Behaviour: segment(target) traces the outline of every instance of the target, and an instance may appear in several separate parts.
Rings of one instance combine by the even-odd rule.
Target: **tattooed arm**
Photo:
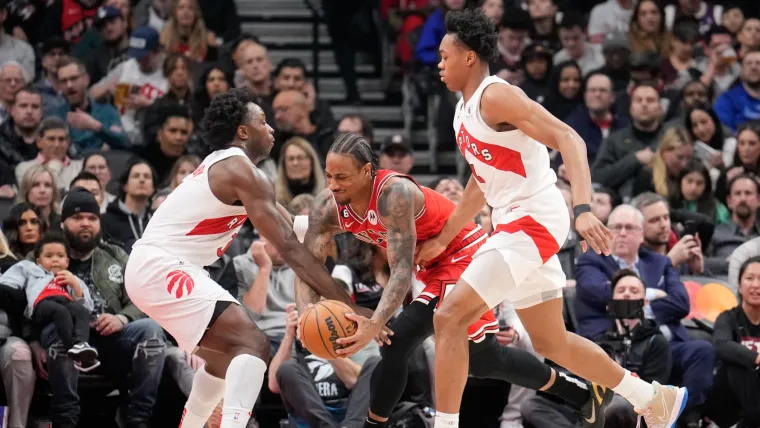
[[[311,253],[319,260],[324,263],[328,255],[333,236],[344,231],[339,228],[338,220],[336,216],[336,207],[335,202],[330,193],[329,189],[325,189],[316,197],[309,215],[309,223],[308,228],[304,237],[304,244]],[[321,296],[308,284],[296,276],[295,289],[295,298],[298,312],[303,313],[304,309],[308,304],[312,304],[318,302]]]
[[[424,205],[424,197],[418,187],[407,179],[400,178],[390,181],[381,192],[378,201],[378,208],[380,219],[387,227],[387,254],[390,271],[390,276],[372,320],[384,325],[388,322],[402,304],[411,286],[414,273],[414,252],[417,237],[415,223],[415,200],[421,200]]]

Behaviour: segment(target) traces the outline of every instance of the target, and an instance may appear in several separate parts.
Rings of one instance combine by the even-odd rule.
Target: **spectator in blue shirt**
[[[743,58],[740,78],[740,82],[733,87],[733,89],[723,93],[716,101],[714,108],[721,122],[735,132],[738,126],[746,122],[760,119],[760,51],[754,51],[746,54]]]
[[[86,93],[90,82],[89,76],[84,65],[78,59],[69,58],[60,62],[57,71],[58,80],[67,102],[59,108],[55,114],[69,123],[72,145],[69,153],[74,156],[78,153],[101,150],[106,146],[116,149],[129,149],[128,137],[122,126],[119,113],[112,105],[97,102]]]
[[[442,6],[434,10],[427,19],[417,42],[415,56],[420,63],[427,66],[435,66],[439,59],[439,46],[446,33],[445,24],[445,14],[450,10],[462,10],[466,2],[463,0],[444,0]]]

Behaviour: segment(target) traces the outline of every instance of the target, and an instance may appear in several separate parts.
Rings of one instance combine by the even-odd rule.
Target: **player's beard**
[[[87,239],[83,239],[66,228],[63,228],[64,236],[66,241],[72,250],[83,254],[87,254],[97,247],[101,240],[101,231],[98,232]]]

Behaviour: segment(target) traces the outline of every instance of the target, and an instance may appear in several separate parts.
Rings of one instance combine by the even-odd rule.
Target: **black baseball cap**
[[[41,50],[43,56],[49,53],[55,49],[59,49],[68,54],[71,52],[71,46],[70,42],[59,36],[55,36],[48,39],[43,42]],[[0,0],[1,2],[5,0]]]
[[[386,139],[381,146],[380,151],[381,154],[389,154],[393,152],[401,152],[404,154],[411,154],[412,150],[411,146],[407,140],[403,135],[399,134],[394,134]]]

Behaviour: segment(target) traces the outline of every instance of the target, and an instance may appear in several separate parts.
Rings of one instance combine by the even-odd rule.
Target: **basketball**
[[[357,323],[346,318],[345,314],[355,312],[345,303],[333,300],[319,302],[307,310],[302,319],[300,327],[302,345],[315,356],[326,359],[334,359],[339,357],[336,351],[342,347],[336,343],[337,339],[353,335],[357,329]]]

